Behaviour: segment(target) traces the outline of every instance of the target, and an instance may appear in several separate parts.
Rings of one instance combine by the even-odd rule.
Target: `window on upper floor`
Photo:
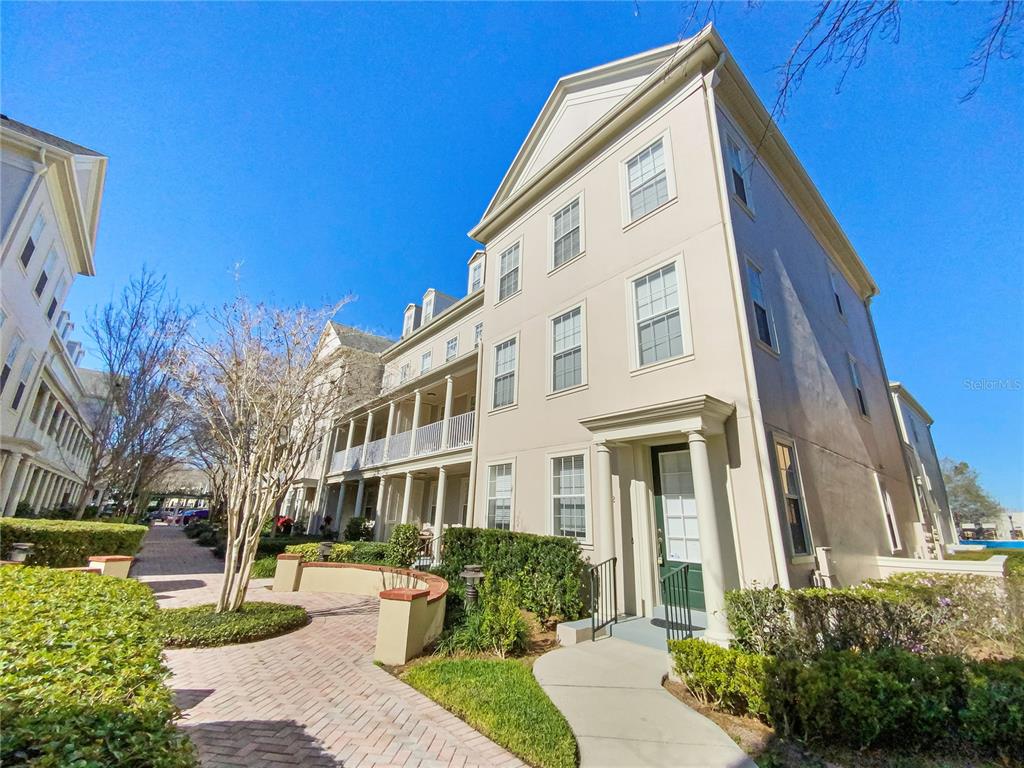
[[[747,261],[748,288],[754,317],[757,339],[774,350],[778,349],[776,342],[773,318],[765,294],[761,271],[753,262]]]
[[[667,167],[664,137],[659,139],[628,160],[626,164],[626,175],[628,200],[629,222],[635,221],[665,204],[671,197]]]
[[[423,304],[422,315],[423,322],[425,323],[432,318],[434,307],[434,294],[429,294],[424,300]]]
[[[411,372],[411,363],[405,363],[400,367],[399,384],[404,383],[409,380]]]
[[[839,315],[845,317],[845,313],[842,299],[839,288],[841,279],[833,268],[829,266],[829,273],[830,285],[835,305]]]
[[[30,234],[24,246],[20,256],[20,260],[23,267],[27,267],[31,261],[33,255],[41,240],[45,227],[45,219],[42,213],[39,213],[35,220]]]
[[[583,342],[582,311],[581,307],[577,307],[551,320],[552,346],[552,393],[578,386],[583,383]]]
[[[9,345],[7,354],[4,360],[2,371],[0,371],[0,394],[4,391],[8,380],[17,360],[21,347],[24,342],[23,338],[20,334],[16,333],[12,338]]]
[[[916,423],[916,418],[912,417],[908,420],[910,421],[912,436],[915,443],[919,442],[919,437],[917,428]]]
[[[880,504],[891,550],[894,553],[902,549],[897,523],[890,495],[884,482],[876,472],[875,475],[876,485],[879,497]]]
[[[30,353],[27,357],[22,365],[18,385],[11,403],[11,408],[15,410],[19,408],[21,401],[28,386],[31,375],[35,365],[36,359],[35,354]]]
[[[66,275],[62,275],[59,279],[47,311],[47,319],[52,320],[60,304],[64,297],[68,281]]]
[[[511,519],[513,484],[513,465],[509,463],[492,465],[488,469],[487,506],[487,527],[507,530],[511,530]]]
[[[0,309],[0,329],[1,331],[6,322],[7,316],[6,312],[2,309]]]
[[[408,336],[414,329],[415,322],[416,308],[412,306],[407,308],[403,321],[403,327],[402,336]]]
[[[429,349],[421,354],[421,359],[420,372],[421,374],[425,373],[430,370],[432,363],[432,353]]]
[[[851,381],[854,388],[859,410],[862,416],[866,417],[870,416],[865,392],[863,387],[859,363],[850,355],[848,359]]]
[[[644,366],[681,356],[684,352],[678,288],[675,264],[670,264],[633,281],[638,366]]]
[[[483,323],[481,322],[475,325],[474,330],[474,348],[478,348],[482,340],[483,328]]]
[[[445,357],[447,362],[453,359],[458,355],[458,344],[459,340],[457,336],[450,339],[446,342],[446,353]]]
[[[562,209],[554,214],[552,223],[553,239],[552,269],[555,269],[581,254],[583,249],[583,243],[581,235],[581,199],[577,198]]]
[[[519,282],[520,262],[520,244],[516,243],[504,251],[499,258],[499,270],[498,301],[503,300],[519,292],[520,288]]]
[[[517,359],[517,339],[511,338],[495,346],[494,355],[493,409],[515,404],[515,383]]]
[[[795,557],[811,554],[811,543],[794,444],[776,439],[775,444],[778,479],[778,488],[782,503],[792,552]]]
[[[551,461],[551,485],[553,524],[552,529],[555,535],[564,536],[580,540],[587,539],[585,488],[585,463],[583,454],[554,457]]]
[[[469,293],[474,293],[482,287],[483,283],[483,260],[479,259],[470,265],[469,286]]]
[[[739,140],[730,135],[726,135],[726,151],[729,169],[729,181],[734,197],[749,209],[752,209],[750,176],[753,161],[749,153]]]
[[[51,248],[43,265],[36,283],[34,291],[36,296],[40,298],[48,282],[56,267],[57,261],[57,253],[55,249]]]

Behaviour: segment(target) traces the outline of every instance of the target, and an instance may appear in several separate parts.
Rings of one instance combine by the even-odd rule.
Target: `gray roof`
[[[10,130],[31,138],[37,141],[74,154],[98,157],[105,157],[102,154],[57,136],[40,130],[10,118],[6,115],[0,114],[0,124],[4,130]]]
[[[391,339],[370,333],[332,321],[331,324],[338,336],[342,345],[348,347],[376,353],[382,352],[395,342]]]

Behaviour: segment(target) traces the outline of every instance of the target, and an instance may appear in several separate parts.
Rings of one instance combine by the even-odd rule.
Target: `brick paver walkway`
[[[376,599],[327,593],[271,593],[266,587],[270,580],[257,580],[250,586],[250,599],[304,604],[313,618],[310,625],[293,633],[260,642],[212,649],[169,650],[166,656],[174,677],[170,681],[184,715],[180,724],[197,746],[204,766],[244,766],[255,768],[294,766],[355,768],[359,766],[523,766],[522,762],[425,697],[373,664],[378,604]],[[131,575],[151,585],[161,606],[170,607],[214,601],[223,564],[172,526],[155,525],[148,535]]]

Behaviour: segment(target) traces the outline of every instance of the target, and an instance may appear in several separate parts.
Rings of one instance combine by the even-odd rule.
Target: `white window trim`
[[[567,395],[587,389],[589,385],[588,366],[587,309],[585,299],[548,316],[546,323],[546,386],[545,390],[547,399],[551,399]],[[578,308],[580,309],[581,338],[581,384],[559,390],[553,390],[553,359],[554,351],[553,346],[553,323],[555,319]]]
[[[867,393],[863,377],[863,371],[858,360],[852,354],[848,354],[847,359],[850,382],[854,397],[854,404],[859,416],[867,421],[871,421],[871,408],[868,402]],[[863,398],[864,408],[861,408],[861,398]],[[858,395],[858,389],[860,393],[860,398]]]
[[[445,362],[455,359],[459,353],[459,336],[457,335],[450,338],[445,342]],[[450,345],[454,341],[454,351],[449,354]]]
[[[666,129],[661,133],[646,141],[630,144],[631,149],[625,150],[625,154],[619,163],[620,187],[620,202],[623,230],[646,220],[657,213],[663,210],[677,199],[677,191],[674,168],[674,162],[670,130]],[[632,220],[629,202],[628,162],[660,140],[663,142],[663,146],[668,196],[665,202],[656,208]]]
[[[682,252],[676,252],[669,256],[661,255],[641,268],[626,276],[624,285],[627,311],[625,319],[630,351],[630,362],[629,375],[633,376],[654,371],[693,360],[695,355],[693,343],[692,330],[684,256]],[[634,281],[674,263],[676,268],[679,308],[684,347],[683,355],[642,366],[639,362],[639,342],[637,332],[636,307]]]
[[[473,349],[479,348],[483,343],[483,322],[481,321],[475,323],[473,329]],[[477,331],[478,327],[481,330],[478,338]]]
[[[558,204],[548,217],[548,274],[554,274],[585,256],[586,250],[586,236],[584,192],[580,191],[576,194],[564,199],[562,203]],[[555,254],[554,222],[555,216],[571,204],[577,200],[579,204],[579,224],[580,246],[579,253],[573,256],[561,264],[556,266],[554,262]]]
[[[814,536],[811,524],[802,470],[796,444],[792,437],[778,432],[772,432],[772,438],[773,450],[771,460],[774,476],[773,480],[779,505],[778,513],[780,525],[783,529],[784,540],[786,544],[791,563],[797,563],[813,560],[815,551]],[[774,447],[779,444],[789,446],[796,471],[796,479],[800,495],[807,549],[807,554],[797,554],[792,540],[792,534],[786,522],[785,495],[781,486],[780,469],[777,452]]]
[[[405,362],[400,365],[399,370],[399,385],[403,384],[411,379],[411,362]]]
[[[484,287],[485,278],[484,271],[484,258],[478,258],[469,265],[469,273],[467,287],[469,295]],[[480,273],[480,282],[478,287],[474,289],[473,284],[474,280],[473,275],[475,269],[479,269]]]
[[[592,516],[593,512],[592,495],[593,479],[591,475],[591,443],[582,443],[563,447],[555,451],[545,453],[545,469],[546,473],[545,488],[545,495],[547,507],[547,513],[546,532],[550,535],[577,541],[584,548],[590,548],[594,547],[593,534],[594,522]],[[572,537],[565,537],[556,531],[554,526],[553,467],[553,459],[583,455],[585,524],[586,528],[586,536],[582,539],[576,539]]]
[[[768,291],[765,285],[764,276],[765,272],[762,266],[755,260],[749,256],[745,256],[746,264],[758,272],[761,278],[762,295],[766,304],[765,309],[767,313],[770,331],[773,344],[767,344],[760,338],[757,328],[756,315],[754,311],[754,300],[749,279],[749,272],[746,276],[747,282],[748,313],[752,338],[761,348],[778,358],[780,356],[781,348],[778,332],[774,317],[773,302],[768,295]]]
[[[517,240],[510,242],[499,250],[496,257],[496,262],[495,295],[496,299],[494,307],[500,305],[520,295],[523,291],[524,273],[523,267],[524,259],[524,239],[521,235]],[[502,298],[500,295],[500,288],[502,275],[501,270],[501,256],[518,245],[519,249],[519,262],[517,267],[518,275],[517,290]]]
[[[520,359],[521,347],[520,332],[505,337],[491,345],[489,360],[489,379],[490,383],[488,404],[490,413],[498,413],[518,408],[518,393],[520,381]],[[494,395],[496,375],[496,359],[497,347],[511,340],[515,340],[513,401],[510,403],[494,407]]]
[[[433,368],[432,349],[421,351],[420,358],[420,376],[427,373]],[[424,366],[424,362],[426,362],[426,366]]]
[[[898,522],[888,489],[883,487],[881,478],[878,473],[874,472],[874,476],[886,538],[889,542],[891,553],[896,553],[902,551],[903,547],[899,532]]]
[[[752,194],[752,173],[756,158],[745,140],[741,139],[735,128],[731,124],[725,132],[724,158],[727,171],[727,180],[731,199],[736,203],[752,218],[756,218]],[[728,145],[730,141],[737,146],[741,166],[740,173],[744,181],[747,198],[746,203],[739,196],[735,189],[732,176],[732,167],[729,158]]]
[[[517,481],[517,461],[515,455],[496,459],[485,464],[484,489],[484,502],[482,512],[482,528],[488,529],[489,502],[491,498],[489,494],[489,488],[490,472],[492,467],[511,464],[512,491],[510,498],[509,531],[516,531],[516,507]]]

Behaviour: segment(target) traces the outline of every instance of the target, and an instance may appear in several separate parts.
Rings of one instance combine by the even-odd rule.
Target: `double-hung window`
[[[840,279],[835,270],[830,267],[829,272],[830,285],[832,292],[836,308],[839,315],[845,317],[845,313],[842,299],[839,288]]]
[[[420,373],[422,374],[428,372],[432,365],[432,351],[428,350],[421,354],[421,360]]]
[[[434,294],[430,294],[423,300],[422,317],[424,324],[431,319],[433,315],[434,305]]]
[[[894,553],[902,549],[902,546],[890,495],[884,483],[877,473],[875,473],[876,485],[883,514],[891,550]]]
[[[584,455],[580,455],[556,457],[552,459],[552,497],[553,531],[557,535],[583,540],[587,539],[586,523]]]
[[[672,263],[633,281],[636,328],[639,366],[645,366],[683,355],[684,350],[676,269]]]
[[[20,256],[20,260],[23,267],[27,267],[31,261],[33,255],[36,248],[40,242],[45,228],[45,220],[41,212],[39,213],[35,220],[29,237],[27,240]]]
[[[499,408],[513,404],[515,400],[516,352],[517,339],[513,338],[498,344],[495,348],[495,368],[493,402],[493,408]]]
[[[802,494],[794,446],[787,443],[776,441],[776,457],[779,476],[779,491],[781,496],[793,554],[797,556],[808,555],[811,551],[810,538],[807,523],[805,506]]]
[[[774,329],[771,314],[765,296],[761,270],[748,260],[747,265],[748,285],[756,329],[757,338],[763,343],[773,349],[777,349]]]
[[[582,321],[582,312],[580,306],[552,319],[552,391],[555,392],[581,385],[583,381],[582,351],[583,346]]]
[[[11,340],[0,374],[0,393],[4,392],[8,380],[16,362],[22,345],[24,341],[23,337],[19,334],[15,334]]]
[[[854,388],[859,411],[863,417],[869,417],[869,411],[863,386],[858,363],[851,355],[848,359],[852,385]]]
[[[483,323],[481,322],[475,325],[474,330],[474,348],[478,348],[482,340],[483,328]]]
[[[553,215],[553,254],[552,269],[557,268],[579,255],[582,251],[580,212],[580,197]]]
[[[28,386],[29,381],[36,362],[36,355],[30,353],[22,364],[19,382],[11,404],[12,409],[17,410]]]
[[[55,249],[51,248],[43,265],[36,283],[34,291],[36,296],[40,298],[45,288],[50,276],[53,272],[56,266],[57,258],[57,253]]]
[[[445,358],[447,362],[455,358],[458,354],[458,344],[459,340],[457,336],[450,339],[446,342],[446,353]]]
[[[511,530],[511,515],[513,484],[513,467],[511,463],[490,466],[488,472],[487,507],[487,527],[507,530]]]
[[[739,141],[731,136],[726,136],[726,151],[729,167],[730,184],[734,196],[747,207],[751,209],[750,188],[750,173],[752,162],[747,151],[741,145]]]
[[[400,369],[399,380],[399,384],[404,383],[409,380],[411,372],[411,367],[410,363],[404,363]]]
[[[472,293],[478,290],[483,284],[483,260],[478,260],[471,265],[470,270],[470,279],[469,292]]]
[[[519,292],[520,250],[520,244],[516,243],[502,253],[499,259],[499,274],[498,301],[503,300]]]
[[[59,279],[47,311],[47,319],[52,320],[63,298],[67,285],[67,279],[66,275],[62,275]]]
[[[659,139],[626,162],[626,173],[628,189],[629,221],[634,221],[656,209],[668,201],[670,196],[666,165],[664,139]]]

